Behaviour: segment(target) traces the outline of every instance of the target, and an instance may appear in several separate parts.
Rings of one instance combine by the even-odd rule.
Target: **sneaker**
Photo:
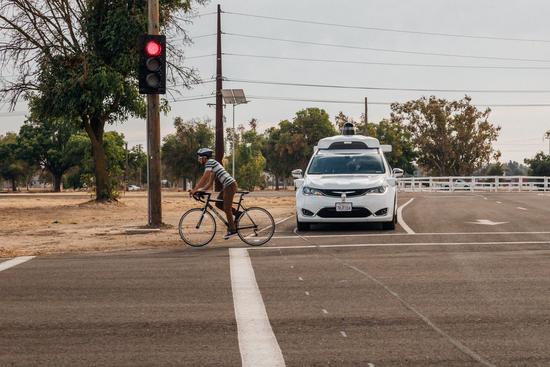
[[[232,231],[228,230],[228,231],[224,237],[222,237],[226,240],[232,237],[237,235],[237,231]]]

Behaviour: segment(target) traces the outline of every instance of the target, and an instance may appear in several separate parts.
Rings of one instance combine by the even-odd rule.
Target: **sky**
[[[520,162],[542,150],[549,154],[549,141],[544,139],[545,132],[550,130],[550,26],[547,20],[550,9],[550,2],[542,0],[462,0],[353,0],[292,0],[265,1],[221,0],[222,28],[223,76],[231,80],[224,82],[223,88],[243,89],[250,102],[235,108],[235,125],[245,124],[253,118],[257,119],[260,130],[277,125],[281,120],[292,119],[297,111],[309,107],[324,108],[332,119],[341,111],[357,120],[364,111],[364,97],[368,98],[369,121],[374,123],[390,116],[390,106],[378,103],[402,102],[430,95],[450,99],[460,99],[467,93],[482,110],[485,105],[493,106],[490,121],[501,128],[499,140],[493,145],[502,152],[501,161],[515,160]],[[215,13],[218,1],[197,9],[199,14],[187,28],[194,43],[183,47],[188,57],[187,66],[196,68],[202,79],[215,77],[216,27]],[[174,133],[173,120],[178,116],[186,120],[197,118],[215,118],[215,109],[206,104],[215,102],[213,97],[172,103],[171,112],[161,116],[161,136]],[[108,127],[124,134],[130,145],[145,144],[145,120],[131,119]],[[0,134],[10,131],[17,131],[24,120],[25,104],[19,104],[15,113],[8,113],[5,105],[0,110]],[[307,87],[248,83],[243,80],[309,84],[315,84],[425,90],[413,91]],[[179,90],[176,99],[213,96],[215,83],[207,83],[188,90]],[[232,126],[232,107],[227,105],[225,112],[227,128]],[[272,98],[342,101],[355,103],[276,100]],[[509,107],[510,104],[545,104],[549,106]],[[287,18],[298,20],[294,22],[270,19],[264,17]],[[447,65],[443,67],[413,66],[409,64]],[[351,63],[315,61],[328,59],[346,61]],[[513,93],[499,93],[498,90],[511,90]],[[408,32],[388,32],[388,28]],[[277,41],[272,38],[291,40],[296,42]],[[351,26],[338,27],[326,23]],[[289,60],[280,58],[298,58],[302,60]],[[462,90],[454,92],[432,90]],[[535,93],[536,89],[548,92]]]

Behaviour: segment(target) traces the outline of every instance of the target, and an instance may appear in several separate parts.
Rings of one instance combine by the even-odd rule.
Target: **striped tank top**
[[[212,171],[218,181],[222,184],[224,189],[226,188],[236,181],[224,168],[219,162],[214,159],[209,159],[205,165],[205,171]]]

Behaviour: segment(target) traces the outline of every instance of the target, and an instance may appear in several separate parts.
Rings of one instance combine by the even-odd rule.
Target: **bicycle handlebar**
[[[203,199],[204,196],[210,196],[211,194],[204,191],[198,191],[194,193],[193,196],[194,199],[201,202],[206,202]]]

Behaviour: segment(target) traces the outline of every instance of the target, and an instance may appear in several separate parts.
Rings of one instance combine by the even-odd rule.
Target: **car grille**
[[[341,197],[343,191],[346,193],[346,197],[352,197],[364,195],[367,191],[369,189],[320,189],[320,190],[324,195],[328,196],[337,197]]]
[[[329,208],[324,208],[319,211],[317,215],[322,218],[364,218],[369,216],[372,214],[368,209],[360,207],[356,207],[352,208],[352,211],[342,212],[337,212],[334,207],[327,207]]]

